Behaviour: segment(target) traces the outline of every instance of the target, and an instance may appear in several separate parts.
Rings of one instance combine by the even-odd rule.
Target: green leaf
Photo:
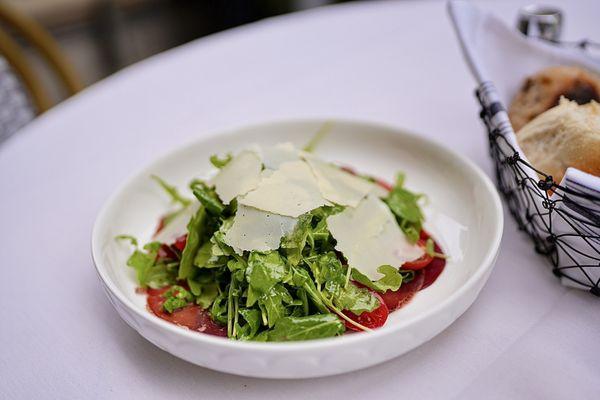
[[[406,176],[404,172],[398,172],[396,176],[395,186],[398,187],[402,187],[404,186],[405,178]]]
[[[223,221],[221,227],[215,232],[213,236],[210,240],[214,245],[212,250],[214,255],[219,256],[233,256],[236,254],[232,248],[227,244],[225,242],[225,234],[230,228],[233,224],[233,217],[232,217]]]
[[[288,274],[289,270],[284,260],[277,251],[273,251],[264,253],[252,251],[248,259],[248,267],[246,270],[246,276],[250,287],[259,294],[263,294],[268,293],[275,284],[283,281]]]
[[[314,248],[315,244],[320,242],[322,243],[326,242],[330,239],[331,235],[329,231],[325,217],[319,221],[316,225],[309,233],[311,245]]]
[[[199,180],[194,180],[190,185],[191,190],[195,196],[206,209],[210,214],[218,216],[222,214],[225,209],[225,207],[221,201],[213,188],[209,188],[205,183]]]
[[[296,307],[296,310],[298,310],[299,315],[296,316],[304,316],[309,315],[309,305],[307,293],[305,289],[304,288],[301,288],[297,289],[296,294],[297,298],[302,302],[300,307]]]
[[[428,238],[426,242],[425,249],[426,254],[432,257],[437,258],[442,258],[446,259],[447,257],[445,254],[436,252],[435,249],[435,243],[433,239],[432,238]]]
[[[376,281],[372,281],[355,268],[352,269],[352,279],[372,289],[382,293],[388,290],[395,291],[399,289],[403,281],[403,277],[398,269],[389,265],[382,265],[376,270],[385,276]]]
[[[274,328],[268,334],[268,341],[291,341],[306,340],[324,338],[340,335],[346,330],[344,324],[335,314],[318,314],[302,317],[286,317],[279,319]]]
[[[317,284],[322,285],[326,283],[335,284],[339,287],[344,286],[346,282],[346,268],[341,263],[334,252],[330,250],[330,252],[306,259]]]
[[[412,224],[406,221],[402,221],[400,224],[401,229],[405,234],[410,243],[415,243],[420,239],[421,224]]]
[[[177,285],[175,285],[165,292],[163,296],[165,300],[163,304],[163,309],[169,313],[174,313],[172,312],[176,310],[184,307],[189,304],[193,301],[193,297],[191,293],[184,288]]]
[[[210,161],[215,167],[220,169],[222,168],[230,162],[232,158],[232,154],[231,153],[227,153],[224,157],[220,157],[216,154],[210,156]]]
[[[309,235],[311,228],[312,214],[304,214],[299,217],[298,223],[292,232],[282,238],[280,246],[286,256],[289,263],[293,266],[298,265],[302,259],[302,252],[306,244],[306,241]]]
[[[239,310],[239,313],[246,322],[243,326],[238,327],[238,332],[237,339],[248,340],[254,338],[260,328],[261,324],[261,314],[259,310],[255,309],[244,308]]]
[[[333,302],[336,307],[341,310],[347,310],[357,315],[367,312],[373,311],[375,309],[380,306],[378,299],[367,289],[359,287],[353,284],[349,284],[345,288],[341,288],[333,299]]]
[[[245,260],[241,258],[237,259],[232,259],[227,262],[227,267],[232,274],[235,273],[240,273],[240,279],[238,280],[242,281],[244,276],[244,274],[247,268],[247,264]]]
[[[319,311],[325,313],[329,313],[329,311],[323,300],[322,296],[320,292],[317,288],[313,280],[305,269],[298,267],[292,269],[292,284],[297,287],[305,289],[307,296]]]
[[[159,177],[155,175],[151,175],[151,178],[157,182],[164,190],[170,197],[172,202],[181,204],[183,207],[187,207],[191,202],[191,200],[186,198],[181,195],[176,187],[168,184],[164,180]]]
[[[217,296],[218,296],[219,292],[218,274],[213,270],[208,270],[196,270],[193,278],[188,278],[187,282],[191,292],[196,298],[196,303],[205,309],[210,307]]]
[[[332,238],[327,226],[326,219],[330,216],[341,212],[345,207],[337,205],[335,206],[324,206],[316,209],[310,212],[312,216],[313,228],[309,231],[308,242],[312,249],[318,246],[319,250],[326,252],[333,249],[333,244],[331,240]]]
[[[144,246],[144,250],[135,250],[127,261],[127,265],[135,269],[138,282],[141,288],[145,288],[149,287],[154,288],[160,288],[175,283],[176,273],[176,264],[156,263],[157,254],[161,244],[158,242],[151,242]]]
[[[414,243],[418,240],[424,218],[423,214],[418,203],[419,200],[422,196],[411,192],[403,187],[404,181],[404,174],[398,174],[394,188],[384,200],[397,219],[400,227],[406,235],[410,242]]]
[[[196,254],[193,263],[196,267],[201,268],[208,269],[213,268],[217,268],[225,266],[228,260],[228,257],[223,255],[218,245],[213,242],[214,235],[213,238],[202,245]]]
[[[287,314],[286,304],[290,304],[294,301],[290,294],[284,286],[278,283],[265,294],[259,298],[258,303],[261,309],[265,311],[267,319],[267,324],[269,328],[274,326],[276,322]]]
[[[418,203],[420,196],[416,195],[409,191],[400,187],[395,187],[390,193],[386,201],[386,202],[393,213],[398,217],[409,222],[419,223],[424,219]]]
[[[117,235],[115,238],[115,240],[120,240],[129,241],[132,246],[136,247],[138,246],[138,242],[136,238],[130,235],[122,234],[121,235]]]
[[[228,296],[228,292],[222,292],[215,298],[212,304],[210,314],[214,321],[224,325],[226,325],[228,321],[228,301],[227,303]]]
[[[201,292],[196,298],[196,304],[200,305],[202,308],[206,309],[211,306],[211,305],[218,295],[219,293],[219,289],[218,284],[213,282],[214,283],[204,284]]]
[[[431,238],[428,238],[426,242],[425,250],[426,254],[432,257],[436,256],[435,255],[435,251],[434,242]]]
[[[186,245],[182,253],[182,255],[177,279],[184,280],[191,276],[192,276],[194,260],[199,248],[200,248],[202,239],[206,232],[207,215],[204,207],[202,205],[188,224],[187,229],[188,233]]]

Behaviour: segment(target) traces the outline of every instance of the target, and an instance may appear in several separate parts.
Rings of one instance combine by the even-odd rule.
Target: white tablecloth
[[[203,39],[150,59],[109,78],[47,113],[0,147],[0,248],[2,283],[0,291],[0,399],[190,398],[207,399],[306,399],[369,398],[373,399],[482,398],[597,398],[600,387],[600,302],[590,294],[561,287],[542,260],[508,217],[498,264],[476,303],[446,331],[409,354],[373,368],[341,376],[303,381],[273,381],[242,378],[215,372],[186,363],[151,345],[125,324],[112,309],[95,275],[90,255],[90,232],[95,217],[104,200],[128,175],[161,154],[213,128],[270,119],[303,116],[342,116],[392,123],[444,142],[472,159],[487,172],[491,171],[483,128],[477,118],[478,107],[473,96],[474,84],[463,62],[442,2],[364,2],[325,8],[264,21]],[[592,0],[565,2],[567,39],[600,38],[600,3]],[[512,24],[517,8],[530,0],[480,4],[496,11]]]

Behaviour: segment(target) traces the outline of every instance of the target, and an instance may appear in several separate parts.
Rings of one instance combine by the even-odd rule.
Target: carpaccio
[[[435,257],[425,254],[419,259],[403,264],[401,270],[411,270],[415,273],[413,279],[405,283],[396,291],[389,290],[383,293],[378,293],[370,289],[374,296],[378,298],[380,306],[372,311],[356,315],[348,311],[343,311],[344,316],[368,328],[377,328],[384,325],[390,313],[407,305],[418,291],[425,289],[434,283],[445,268],[446,259],[442,257]],[[158,317],[172,323],[200,333],[223,337],[227,337],[227,327],[213,321],[208,311],[195,304],[188,305],[171,313],[166,312],[162,307],[165,300],[163,294],[169,290],[170,286],[159,289],[146,289],[148,309]],[[163,244],[158,253],[157,257],[163,257],[172,258],[185,247],[187,235],[183,235],[170,245]],[[424,247],[430,235],[422,229],[418,243]],[[390,192],[392,186],[383,180],[376,180],[377,184]],[[346,320],[347,332],[360,331],[360,329]],[[443,255],[442,249],[434,239],[434,253]],[[162,218],[156,232],[160,231],[164,225]],[[187,287],[186,282],[179,282],[180,286]],[[344,167],[347,172],[354,173],[352,169]],[[351,282],[356,285],[364,286],[356,282]]]

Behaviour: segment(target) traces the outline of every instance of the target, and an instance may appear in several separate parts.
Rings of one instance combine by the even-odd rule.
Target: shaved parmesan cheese
[[[389,195],[389,191],[385,189],[381,186],[379,184],[373,183],[373,186],[369,193],[375,196],[380,198],[384,198],[388,196]]]
[[[200,204],[201,203],[195,202],[193,204],[189,205],[177,213],[177,215],[162,228],[153,238],[154,241],[158,241],[162,243],[171,243],[180,236],[187,233],[187,225],[199,208]]]
[[[288,143],[281,143],[274,146],[267,147],[261,150],[263,164],[267,169],[274,170],[278,169],[283,163],[291,161],[295,161],[299,159],[299,152],[292,143],[286,142]]]
[[[357,176],[351,174],[333,165],[311,156],[306,156],[306,161],[310,166],[317,179],[320,190],[324,198],[334,203],[347,206],[356,207],[359,203],[367,194],[376,189],[375,184]]]
[[[355,208],[348,207],[341,212],[327,218],[327,224],[330,232],[337,242],[336,249],[343,253],[351,267],[355,268],[372,280],[377,280],[384,276],[376,270],[382,265],[390,265],[399,268],[403,263],[417,259],[424,253],[423,249],[408,242],[387,205],[375,196],[369,195]]]
[[[215,190],[224,204],[229,204],[231,200],[238,196],[243,195],[257,187],[260,180],[260,175],[262,168],[262,163],[259,157],[255,152],[249,151],[243,151],[237,155],[226,165],[225,165],[213,179],[211,183],[215,185]]]
[[[239,204],[250,206],[261,210],[286,216],[297,217],[318,207],[330,204],[321,194],[315,177],[310,168],[304,161],[299,160],[284,163],[269,176],[263,178],[256,189],[249,192],[244,196],[238,199]]]
[[[260,251],[274,250],[279,248],[282,237],[292,232],[295,227],[298,220],[295,218],[270,213],[256,209],[256,208],[239,205],[231,227],[225,234],[224,241],[235,250],[238,254],[242,254],[244,250],[251,251],[255,250]]]

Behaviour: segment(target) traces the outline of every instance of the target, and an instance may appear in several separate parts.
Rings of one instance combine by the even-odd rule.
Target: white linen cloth
[[[495,270],[474,305],[446,331],[403,357],[366,370],[335,377],[298,381],[269,381],[244,378],[218,373],[186,363],[153,346],[120,320],[104,295],[93,268],[90,253],[91,226],[101,205],[117,185],[143,165],[209,129],[276,118],[310,116],[352,117],[404,126],[450,146],[490,172],[487,145],[473,93],[476,84],[467,71],[443,2],[359,2],[271,19],[200,40],[145,61],[107,79],[43,115],[0,147],[0,241],[2,273],[0,339],[0,399],[154,399],[175,398],[268,400],[273,399],[417,399],[596,398],[600,384],[600,311],[597,299],[587,293],[562,287],[507,215],[503,243]],[[561,4],[567,14],[565,38],[600,37],[600,2],[580,0]],[[512,22],[526,0],[481,4]]]

